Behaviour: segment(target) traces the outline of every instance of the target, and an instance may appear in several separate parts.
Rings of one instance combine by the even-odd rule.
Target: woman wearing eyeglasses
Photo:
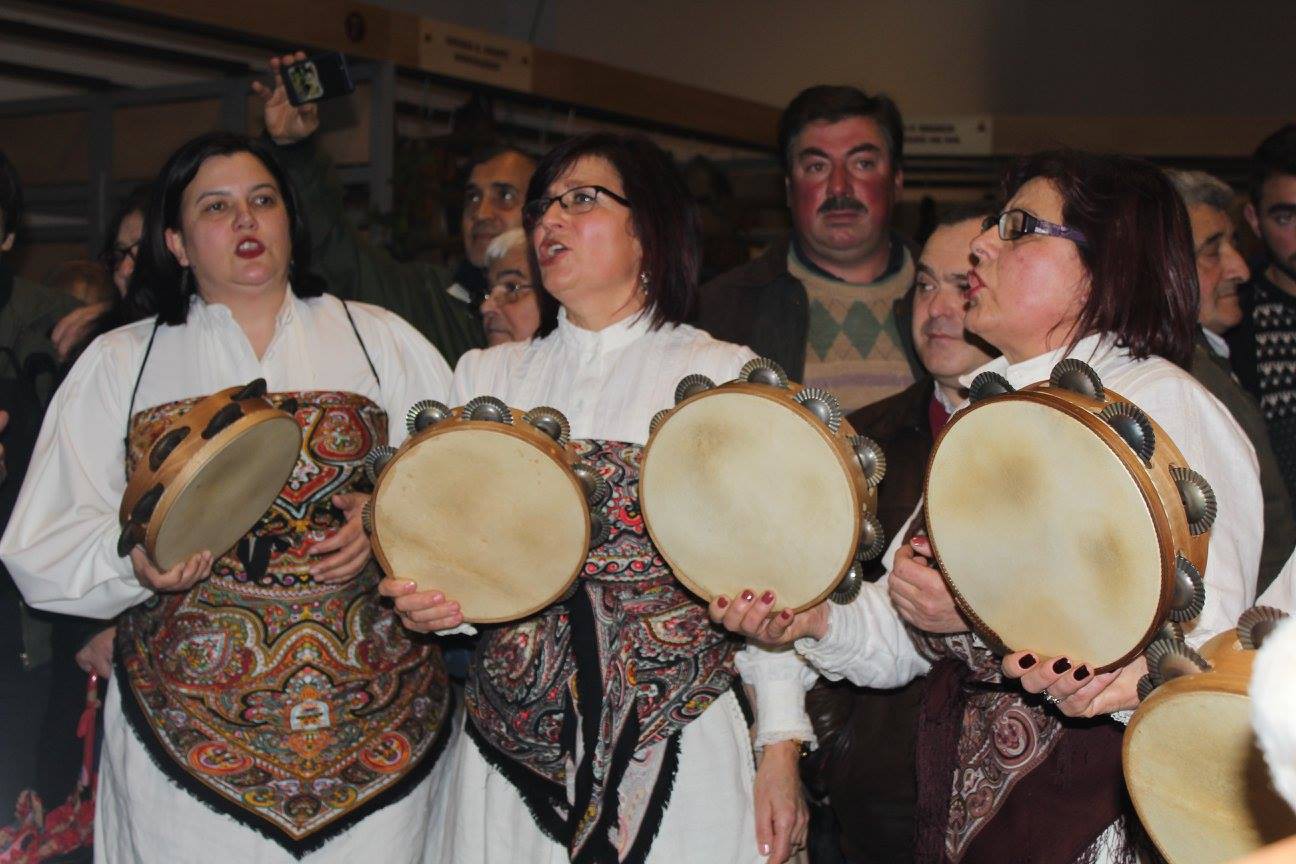
[[[713,601],[712,618],[730,629],[770,643],[789,643],[827,677],[873,687],[894,687],[929,673],[918,733],[918,832],[915,859],[922,862],[1132,862],[1134,817],[1125,802],[1119,750],[1124,721],[1139,702],[1135,685],[1148,668],[1142,657],[1122,669],[1095,676],[1083,657],[995,656],[970,632],[933,565],[925,536],[895,538],[883,561],[889,572],[846,606],[819,605],[796,616],[749,594]],[[1210,538],[1205,608],[1195,623],[1184,626],[1192,646],[1231,626],[1252,600],[1259,555],[1262,505],[1255,452],[1225,408],[1187,374],[1198,300],[1187,215],[1161,171],[1136,159],[1052,151],[1025,158],[1005,178],[1006,211],[990,218],[972,243],[966,326],[1004,354],[964,380],[991,369],[1017,388],[1048,378],[1055,363],[1072,356],[1090,365],[1104,383],[1152,415],[1215,490],[1219,514]],[[1021,536],[1023,546],[1046,538]]]
[[[448,842],[434,858],[447,862],[637,862],[729,864],[781,861],[804,840],[806,818],[795,770],[800,743],[812,737],[804,708],[804,665],[794,654],[747,649],[708,621],[705,606],[679,586],[650,542],[636,501],[639,460],[653,414],[673,404],[677,382],[690,372],[729,381],[754,354],[683,324],[696,291],[700,241],[697,212],[667,155],[644,138],[599,134],[572,138],[543,158],[530,184],[524,218],[532,261],[542,283],[540,336],[467,353],[458,364],[451,392],[455,405],[486,393],[517,407],[553,406],[570,419],[572,447],[610,483],[612,496],[595,510],[611,528],[603,542],[594,542],[573,596],[525,620],[484,630],[467,677],[465,737],[454,753],[454,780],[433,816],[447,826]],[[442,632],[463,622],[456,602],[437,591],[418,592],[396,572],[381,584],[410,629]],[[756,692],[758,768],[739,694],[739,670]]]

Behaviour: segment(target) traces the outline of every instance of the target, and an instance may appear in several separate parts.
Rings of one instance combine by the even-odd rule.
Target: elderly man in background
[[[1199,320],[1200,334],[1189,372],[1228,408],[1252,443],[1257,455],[1264,503],[1264,538],[1259,568],[1257,594],[1262,593],[1280,571],[1296,546],[1296,521],[1265,421],[1255,400],[1237,382],[1229,362],[1230,349],[1222,335],[1242,322],[1243,313],[1239,300],[1239,289],[1251,275],[1237,247],[1236,229],[1228,210],[1234,198],[1233,189],[1217,178],[1200,171],[1168,171],[1169,177],[1182,198],[1189,213],[1200,294]]]
[[[889,538],[902,529],[921,497],[926,464],[938,432],[965,397],[958,379],[991,360],[992,349],[965,331],[966,291],[971,240],[980,232],[984,208],[964,207],[946,212],[921,251],[913,291],[896,303],[898,319],[911,318],[911,336],[925,374],[906,390],[854,412],[848,419],[854,428],[881,444],[888,463],[887,476],[879,488],[878,516]],[[895,690],[862,689],[847,682],[819,682],[806,698],[821,746],[802,766],[812,790],[827,795],[838,826],[840,853],[849,864],[898,864],[912,861],[916,794],[914,749],[918,709],[925,681],[920,679]],[[883,574],[880,561],[871,562],[866,577],[874,581]]]
[[[790,237],[751,262],[718,277],[701,288],[697,324],[718,338],[745,345],[781,364],[792,379],[833,392],[846,413],[902,390],[914,381],[913,367],[892,307],[913,283],[913,260],[904,243],[891,230],[892,211],[903,185],[903,126],[898,108],[887,96],[870,96],[853,87],[815,86],[801,92],[788,104],[779,122],[778,144],[793,229]]]
[[[486,251],[492,240],[507,230],[521,226],[521,206],[535,163],[531,156],[511,148],[499,148],[478,154],[470,167],[461,225],[466,259],[454,270],[422,262],[396,262],[389,254],[366,243],[346,220],[343,204],[343,190],[328,156],[318,147],[313,136],[320,126],[317,106],[311,102],[297,107],[289,103],[280,70],[286,65],[305,59],[304,52],[272,59],[273,89],[255,81],[253,88],[264,100],[264,122],[276,155],[288,173],[298,193],[312,233],[312,266],[339,297],[374,303],[402,315],[434,344],[452,367],[466,350],[486,345],[478,306],[487,289],[484,268]]]
[[[495,237],[487,248],[484,256],[487,273],[486,295],[480,306],[487,344],[491,346],[507,342],[528,340],[534,335],[540,324],[540,307],[533,287],[525,231],[514,227]]]

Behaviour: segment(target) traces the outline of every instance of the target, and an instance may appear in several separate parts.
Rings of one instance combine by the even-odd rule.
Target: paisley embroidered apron
[[[643,861],[667,806],[678,760],[679,733],[736,683],[734,657],[741,644],[711,624],[704,605],[680,587],[650,541],[639,507],[637,491],[642,446],[616,442],[578,441],[570,445],[609,482],[613,494],[598,510],[611,529],[606,541],[592,549],[571,597],[530,618],[484,631],[465,687],[466,729],[485,758],[516,787],[546,835],[568,848],[572,862]]]
[[[292,474],[264,518],[230,551],[215,561],[211,577],[183,593],[162,593],[122,615],[116,650],[125,715],[161,770],[198,799],[256,829],[300,857],[379,808],[404,796],[431,771],[448,732],[452,697],[439,651],[430,640],[407,632],[377,594],[378,569],[372,562],[354,580],[341,584],[318,584],[308,575],[314,547],[341,528],[344,516],[330,503],[333,495],[361,489],[364,455],[387,439],[387,415],[370,400],[352,393],[314,391],[270,394],[271,403],[294,413],[303,431],[304,447]],[[198,399],[186,399],[139,411],[131,421],[127,464],[133,469],[172,420],[190,410]]]

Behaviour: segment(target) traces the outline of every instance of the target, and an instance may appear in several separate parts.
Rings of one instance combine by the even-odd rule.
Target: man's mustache
[[[849,194],[845,195],[831,195],[824,200],[817,212],[822,214],[834,211],[852,211],[867,212],[866,205],[853,196]]]

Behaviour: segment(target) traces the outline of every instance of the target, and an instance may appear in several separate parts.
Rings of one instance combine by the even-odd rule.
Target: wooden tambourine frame
[[[843,417],[835,434],[823,421],[793,398],[803,388],[795,384],[781,387],[740,381],[726,383],[693,395],[679,402],[652,432],[644,450],[640,482],[641,509],[648,530],[659,552],[671,567],[674,577],[693,593],[708,602],[720,595],[732,596],[743,588],[777,588],[773,585],[741,585],[717,584],[704,573],[690,571],[673,552],[669,541],[663,543],[660,532],[654,529],[654,447],[673,417],[700,400],[738,394],[766,400],[784,408],[801,421],[827,445],[836,458],[849,489],[853,527],[849,543],[839,563],[830,573],[800,574],[800,582],[814,580],[815,587],[812,595],[788,606],[799,612],[824,601],[836,589],[854,561],[861,533],[860,520],[867,514],[875,514],[877,507],[877,490],[869,486],[848,440],[856,432]],[[716,542],[746,543],[749,537],[715,537]],[[757,534],[769,526],[751,525],[752,534]],[[787,592],[778,592],[780,605],[785,601]],[[698,525],[698,532],[708,531],[707,525]],[[671,507],[673,502],[663,501],[662,507]]]
[[[455,408],[448,419],[414,434],[406,440],[380,471],[374,490],[370,517],[372,549],[384,571],[393,577],[413,580],[421,589],[436,588],[458,602],[465,621],[477,624],[502,623],[528,617],[562,598],[574,584],[586,560],[590,541],[590,510],[581,482],[572,469],[573,456],[550,437],[523,420],[524,413],[510,408],[512,423],[465,419],[464,408]],[[550,461],[566,475],[571,494],[568,502],[554,502],[552,506],[569,506],[579,513],[582,527],[578,547],[574,540],[570,552],[574,564],[569,568],[563,568],[563,578],[536,600],[495,615],[478,611],[487,600],[485,590],[475,595],[471,577],[467,574],[456,577],[429,569],[423,572],[401,572],[393,559],[395,531],[388,522],[388,508],[419,508],[419,501],[390,501],[402,461],[443,436],[465,434],[504,436],[528,445],[540,457]],[[535,572],[520,568],[504,573],[492,574],[490,578],[520,586],[528,585]],[[501,515],[487,526],[493,531],[504,531],[528,526],[510,523]],[[483,486],[463,488],[463,498],[484,492]],[[488,537],[478,537],[483,543],[491,542]]]
[[[1151,642],[1166,619],[1174,586],[1176,552],[1182,553],[1203,575],[1206,569],[1209,532],[1192,535],[1170,467],[1189,465],[1168,434],[1149,416],[1156,442],[1151,460],[1147,463],[1097,414],[1109,405],[1129,401],[1108,388],[1102,401],[1070,390],[1041,383],[1012,392],[988,397],[956,413],[938,435],[929,460],[924,482],[924,508],[928,537],[938,568],[960,611],[996,654],[1035,649],[1031,645],[1011,644],[965,598],[941,553],[939,525],[933,525],[926,508],[931,496],[930,479],[942,443],[966,418],[1003,402],[1024,401],[1050,408],[1078,421],[1102,441],[1120,461],[1141,495],[1154,526],[1161,563],[1159,602],[1142,635],[1117,659],[1094,669],[1099,673],[1123,667],[1139,655]],[[1023,541],[1016,537],[1000,537],[986,542],[1010,543]]]
[[[1235,629],[1213,636],[1199,652],[1212,669],[1168,679],[1146,697],[1131,719],[1123,738],[1122,761],[1130,796],[1142,824],[1169,864],[1207,864],[1214,861],[1230,861],[1296,831],[1296,815],[1269,785],[1268,772],[1258,748],[1253,746],[1241,765],[1211,762],[1215,750],[1235,751],[1239,741],[1211,740],[1210,721],[1219,721],[1221,707],[1240,715],[1245,730],[1251,730],[1249,689],[1256,652],[1242,647]],[[1147,776],[1158,771],[1159,765],[1143,762],[1163,747],[1173,748],[1183,757],[1181,777]],[[1198,732],[1191,741],[1167,740],[1152,731],[1168,721],[1192,727]],[[1263,821],[1273,837],[1255,829],[1255,811],[1247,803],[1264,808]],[[1232,822],[1228,839],[1219,840],[1220,822]],[[1210,854],[1223,844],[1232,845],[1223,857]],[[1247,836],[1239,837],[1238,827],[1248,822]],[[1201,701],[1217,702],[1208,709]]]
[[[295,419],[263,398],[264,382],[225,389],[200,400],[189,411],[169,425],[144,454],[128,481],[118,513],[122,531],[118,551],[125,556],[135,544],[141,544],[158,569],[166,571],[198,551],[210,551],[218,558],[259,521],[271,505],[293,470],[301,450],[302,433]],[[173,548],[158,548],[180,502],[200,524],[186,530],[186,541]]]

